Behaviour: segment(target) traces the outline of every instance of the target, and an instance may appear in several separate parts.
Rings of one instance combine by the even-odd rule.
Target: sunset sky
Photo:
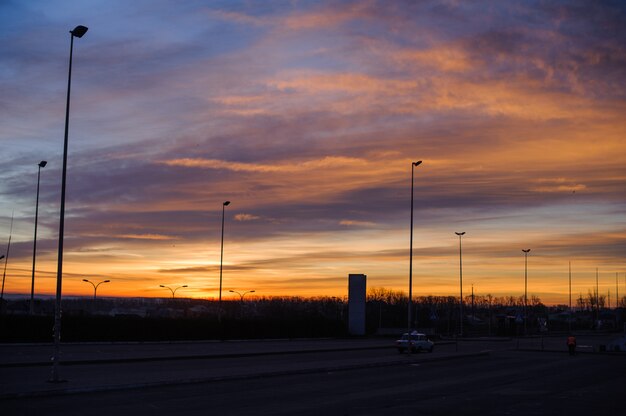
[[[346,296],[348,273],[366,273],[369,286],[408,291],[411,161],[424,161],[415,171],[413,295],[459,295],[459,241],[454,231],[463,231],[463,291],[468,293],[519,296],[524,293],[524,257],[521,250],[528,248],[528,292],[548,304],[568,302],[568,264],[571,260],[574,298],[594,288],[597,267],[601,294],[626,293],[626,4],[616,1],[221,1],[109,0],[95,1],[4,0],[0,6],[0,256],[7,251],[12,213],[14,220],[4,294],[30,293],[38,162],[49,161],[42,170],[35,293],[48,296],[55,292],[65,105],[71,28],[85,24],[89,33],[74,41],[63,284],[64,295],[91,295],[94,289],[81,279],[112,280],[97,291],[102,296],[169,296],[159,285],[189,285],[176,295],[212,299],[218,297],[222,201],[233,202],[225,209],[224,298],[232,297],[228,290],[255,290],[258,296]]]

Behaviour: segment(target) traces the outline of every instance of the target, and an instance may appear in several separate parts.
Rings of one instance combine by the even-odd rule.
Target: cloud
[[[213,169],[226,169],[234,171],[256,172],[267,173],[288,173],[310,171],[315,169],[334,168],[357,167],[363,167],[368,162],[355,158],[329,156],[321,159],[304,161],[297,163],[288,163],[269,165],[250,163],[241,163],[216,160],[188,159],[177,159],[161,162],[169,166],[178,166]]]
[[[583,184],[579,184],[567,179],[563,178],[549,179],[542,178],[535,181],[538,185],[533,189],[538,192],[559,192],[563,191],[570,192],[582,191],[587,190],[587,186]]]
[[[250,214],[241,213],[235,215],[234,218],[237,221],[253,221],[259,219],[261,217]]]
[[[163,235],[153,234],[122,234],[120,235],[113,235],[114,238],[128,239],[151,240],[175,240],[179,238],[175,237]]]
[[[349,226],[371,227],[376,225],[376,223],[367,221],[347,220],[342,220],[339,223],[340,225]]]
[[[0,172],[0,231],[8,232],[11,210],[17,211],[7,289],[26,287],[32,256],[36,163],[44,157],[49,163],[41,177],[38,258],[45,290],[53,290],[59,210],[67,41],[63,18],[74,13],[93,22],[89,35],[76,44],[66,208],[66,269],[73,278],[85,273],[117,277],[120,293],[153,293],[165,273],[173,279],[178,271],[204,296],[213,290],[220,245],[222,201],[233,201],[226,213],[226,268],[234,283],[277,292],[344,292],[346,272],[359,269],[391,286],[404,287],[412,160],[425,161],[415,172],[415,254],[423,279],[442,291],[455,292],[454,230],[467,230],[468,273],[492,279],[516,277],[519,247],[533,247],[533,258],[548,282],[557,264],[573,256],[586,265],[617,267],[623,257],[622,230],[626,177],[623,170],[626,102],[623,67],[626,60],[624,10],[610,1],[585,4],[497,4],[450,2],[364,2],[160,4],[145,14],[145,5],[112,1],[105,7],[68,7],[61,12],[42,3],[31,10],[10,2],[3,6],[5,44],[0,79],[1,165],[8,167]],[[35,21],[38,30],[27,32],[12,30]],[[124,30],[134,15],[132,40]]]

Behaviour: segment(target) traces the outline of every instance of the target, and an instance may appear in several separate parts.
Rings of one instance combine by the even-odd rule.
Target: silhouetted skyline
[[[89,35],[74,46],[65,236],[64,294],[88,296],[94,289],[81,280],[111,280],[98,296],[164,296],[159,285],[186,286],[185,296],[218,298],[222,202],[232,201],[225,213],[223,290],[256,290],[259,295],[345,295],[348,273],[366,273],[369,286],[408,291],[411,161],[424,160],[415,173],[413,295],[459,295],[458,231],[463,231],[463,293],[473,284],[477,294],[524,295],[524,249],[532,249],[528,256],[528,296],[537,295],[546,303],[568,303],[568,261],[572,264],[573,297],[595,287],[595,269],[599,267],[601,293],[615,290],[615,272],[619,272],[620,294],[625,293],[626,228],[624,91],[626,46],[625,7],[610,1],[552,6],[531,2],[509,3],[269,2],[54,2],[7,2],[0,5],[1,62],[0,81],[0,255],[5,254],[12,211],[16,212],[4,293],[30,293],[38,162],[47,160],[40,187],[35,295],[54,293],[69,31],[77,25],[89,26]]]

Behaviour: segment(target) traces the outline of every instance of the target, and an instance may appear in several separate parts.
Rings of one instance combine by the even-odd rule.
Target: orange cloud
[[[236,214],[233,218],[237,221],[251,221],[259,219],[261,217],[250,214]]]
[[[360,226],[369,227],[377,225],[375,224],[377,223],[367,221],[347,220],[341,220],[339,225],[350,226]]]
[[[387,55],[391,59],[401,65],[408,66],[419,65],[425,67],[430,67],[436,70],[446,72],[460,72],[474,69],[475,70],[483,66],[478,62],[474,61],[463,47],[455,45],[444,45],[422,50],[414,49],[406,49],[394,50],[394,47],[389,53],[389,45],[378,45],[379,53]]]
[[[324,28],[336,26],[342,23],[364,15],[361,11],[364,9],[358,5],[349,9],[317,11],[293,14],[286,17],[281,21],[276,23],[280,26],[283,26],[290,30],[303,30]]]
[[[153,234],[119,234],[111,236],[115,238],[127,239],[150,240],[173,240],[180,239],[177,237],[169,236],[165,235]]]
[[[169,166],[178,166],[195,168],[216,169],[223,169],[235,171],[257,172],[264,173],[285,173],[304,172],[317,169],[332,168],[355,168],[364,167],[370,163],[363,159],[356,158],[328,156],[320,159],[309,160],[298,163],[280,163],[272,165],[252,163],[231,162],[212,159],[180,159],[168,160],[160,162]]]

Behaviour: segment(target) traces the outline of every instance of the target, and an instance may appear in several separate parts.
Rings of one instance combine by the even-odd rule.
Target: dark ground
[[[504,345],[486,355],[453,358],[455,346],[447,345],[432,354],[419,355],[413,362],[348,370],[310,372],[271,376],[247,377],[239,379],[104,392],[87,392],[58,396],[13,398],[0,401],[2,415],[168,415],[180,413],[186,415],[417,415],[544,415],[559,414],[576,415],[623,414],[626,379],[626,356],[582,352],[572,358],[564,351],[531,351],[511,349]],[[398,355],[393,350],[373,349],[358,353],[348,350],[323,353],[258,358],[249,365],[261,365],[275,359],[275,366],[304,362],[324,364],[345,362],[359,355],[375,361],[377,356],[387,359]],[[152,363],[158,369],[159,361]]]

